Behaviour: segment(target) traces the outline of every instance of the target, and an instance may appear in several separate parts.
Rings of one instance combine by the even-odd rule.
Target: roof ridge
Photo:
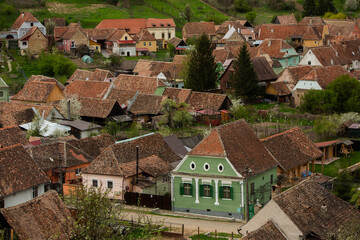
[[[9,126],[0,128],[0,131],[3,130],[11,128],[18,128],[18,125],[11,125],[13,126]]]
[[[262,141],[260,142],[266,141],[272,138],[282,135],[292,132],[297,131],[295,130],[300,130],[300,131],[302,130],[298,127],[297,127],[290,129],[280,133],[275,134],[265,138],[259,140]]]
[[[22,146],[19,142],[18,144],[16,144],[6,147],[0,148],[0,152],[15,148],[19,147],[23,147]]]

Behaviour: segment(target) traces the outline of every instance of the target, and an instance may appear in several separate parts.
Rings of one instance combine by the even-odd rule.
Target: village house
[[[208,35],[211,41],[213,41],[217,39],[217,36],[215,28],[214,22],[189,22],[185,24],[182,29],[182,36],[185,41],[190,38],[195,38],[199,37],[204,33]]]
[[[63,120],[59,121],[59,124],[70,127],[71,128],[70,133],[70,135],[72,135],[77,138],[80,139],[88,137],[92,135],[99,135],[100,131],[103,127],[99,125],[91,122],[87,122],[80,119],[75,119],[77,120]]]
[[[240,29],[238,29],[238,30],[233,27],[231,27],[228,32],[224,35],[224,37],[217,41],[216,42],[216,49],[220,49],[225,48],[225,46],[226,42],[230,41],[235,42],[240,46],[247,41],[245,37],[240,33]]]
[[[29,144],[29,142],[26,137],[25,133],[17,126],[12,126],[8,127],[0,128],[0,148],[9,147],[13,145],[20,144],[24,146]]]
[[[107,70],[101,69],[95,69],[94,72],[92,72],[87,70],[79,69],[79,68],[75,70],[75,71],[66,82],[66,84],[70,84],[72,82],[76,80],[91,81],[101,81],[99,82],[105,81],[109,82],[116,79],[115,75],[111,72]]]
[[[44,35],[46,35],[46,30],[45,26],[41,23],[29,12],[22,12],[10,28],[10,32],[12,32],[16,33],[14,37],[14,39],[20,39],[27,34],[29,30],[33,27],[37,27],[41,32]]]
[[[175,47],[175,53],[178,54],[183,54],[185,51],[189,49],[189,47],[186,42],[182,39],[175,37],[172,38],[167,42],[171,44]],[[176,54],[175,57],[177,56]]]
[[[253,30],[253,26],[247,21],[242,20],[239,20],[235,21],[226,21],[219,26],[214,27],[216,28],[217,39],[222,39],[228,32],[231,28],[233,28],[239,33],[243,36],[246,41],[254,41],[256,38],[255,34]]]
[[[72,230],[74,222],[69,210],[62,201],[59,195],[54,191],[48,191],[42,195],[19,205],[12,207],[0,209],[0,222],[5,229],[5,236],[13,236],[17,239],[34,239],[45,240],[53,238],[55,236],[62,239],[66,239],[69,235],[68,235]]]
[[[188,154],[172,172],[172,205],[173,211],[186,212],[208,215],[212,215],[224,217],[232,217],[244,219],[245,213],[246,198],[245,193],[248,188],[249,196],[249,201],[252,206],[257,203],[265,204],[271,199],[272,187],[276,182],[276,174],[277,162],[266,149],[246,122],[241,120],[223,125],[217,127],[194,148]]]
[[[120,56],[136,56],[137,52],[136,51],[136,41],[124,30],[115,30],[107,39],[106,43],[107,45],[107,49],[113,53]]]
[[[9,87],[1,77],[0,78],[0,101],[9,101]]]
[[[277,175],[278,173],[278,184],[283,184],[288,182],[292,183],[300,181],[311,175],[315,170],[315,161],[324,155],[321,150],[298,128],[295,128],[290,130],[277,134],[261,140],[266,148],[278,162]]]
[[[46,36],[42,33],[38,27],[34,26],[30,28],[30,29],[27,33],[27,34],[20,38],[19,41],[20,55],[24,55],[28,53],[31,55],[38,55],[42,52],[47,50],[48,46],[48,40]]]
[[[119,74],[114,82],[114,84],[118,90],[133,91],[131,92],[138,91],[140,92],[138,93],[161,95],[164,90],[166,86],[162,80],[156,77],[152,77],[143,75],[144,74],[135,75]],[[139,62],[141,61],[140,59]],[[133,70],[136,71],[138,70]]]
[[[291,15],[280,15],[276,16],[275,20],[272,22],[275,24],[286,25],[290,25],[297,24],[297,20],[295,18],[294,14],[289,14]]]
[[[314,48],[310,48],[305,54],[301,60],[298,65],[301,66],[309,65],[310,66],[318,66],[325,67],[330,66],[341,65],[345,67],[349,67],[347,66],[352,64],[351,63],[348,59],[345,59],[340,57],[338,52],[333,49],[332,47],[318,47]]]
[[[348,75],[351,77],[355,77],[343,67],[338,65],[339,66],[332,66],[315,68],[306,75],[301,78],[297,83],[293,89],[293,102],[295,106],[299,106],[301,103],[301,98],[307,91],[312,89],[319,90],[326,89],[327,85],[337,78],[343,75]]]
[[[89,39],[89,49],[100,52],[100,54],[102,50],[106,49],[108,45],[106,43],[107,39],[117,30],[112,28],[108,29],[98,29],[94,28],[96,29],[82,29],[82,30],[86,35]]]
[[[2,176],[2,180],[0,183],[0,208],[8,208],[23,203],[43,194],[46,190],[45,184],[46,186],[50,181],[46,175],[31,158],[24,148],[21,144],[16,144],[8,147],[0,148],[0,175]]]
[[[24,103],[39,104],[48,104],[59,101],[65,97],[63,92],[65,88],[62,84],[55,79],[39,75],[32,75],[28,80],[23,89],[11,98],[12,102]]]
[[[55,27],[54,30],[54,38],[56,42],[56,44],[59,49],[69,53],[73,51],[78,47],[81,45],[84,45],[89,47],[89,41],[90,41],[86,34],[84,33],[80,25],[76,23],[71,23],[71,24],[65,27]]]
[[[77,97],[82,98],[91,98],[106,99],[107,96],[115,86],[113,82],[107,82],[80,80],[75,80],[70,83],[70,84],[66,86],[64,93],[66,95],[77,95]]]
[[[157,39],[148,31],[146,29],[142,29],[140,32],[133,36],[134,41],[136,41],[136,56],[148,55],[150,51],[151,52],[156,52],[158,49],[157,43]]]
[[[124,199],[125,192],[132,192],[145,193],[157,195],[163,195],[170,192],[170,184],[168,174],[174,167],[173,165],[179,162],[180,158],[175,154],[159,134],[150,133],[142,136],[121,141],[108,147],[82,172],[83,184],[87,186],[100,187],[104,190],[109,190],[109,197],[115,199]],[[138,158],[138,167],[136,162]]]
[[[322,239],[331,238],[331,234],[342,232],[341,226],[349,223],[360,216],[359,211],[347,202],[337,197],[323,187],[311,180],[306,180],[275,197],[254,216],[248,223],[241,227],[241,234],[247,239],[264,239],[256,237],[261,233],[262,226],[272,221],[286,239],[293,240],[297,240],[301,238],[310,239]],[[255,238],[247,237],[248,235],[255,236]]]

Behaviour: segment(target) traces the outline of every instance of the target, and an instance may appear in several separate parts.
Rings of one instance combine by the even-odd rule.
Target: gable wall
[[[37,29],[33,35],[29,38],[28,45],[28,49],[31,54],[40,54],[42,51],[47,49],[48,45],[48,39],[41,33],[39,29]]]
[[[59,88],[58,86],[55,86],[51,92],[47,100],[47,102],[59,101],[60,100],[63,98],[64,98],[64,94],[62,92]]]
[[[311,63],[310,65],[313,66],[322,66],[322,65],[316,57],[311,50],[310,48],[307,53],[305,55],[301,60],[298,65],[305,66],[310,64],[308,64],[309,60]]]

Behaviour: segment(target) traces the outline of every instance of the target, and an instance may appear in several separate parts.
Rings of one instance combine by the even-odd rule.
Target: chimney
[[[230,23],[228,27],[229,27],[229,31],[231,27]]]
[[[67,102],[67,114],[68,120],[71,120],[71,113],[70,104],[71,104],[69,99]]]
[[[312,25],[313,21],[313,19],[310,19],[310,25]]]
[[[136,185],[138,182],[138,175],[139,161],[139,146],[136,146]]]
[[[336,49],[335,54],[337,58],[338,56],[338,51]]]
[[[24,18],[24,12],[22,12],[21,17]]]
[[[268,40],[268,46],[271,46],[271,40]]]

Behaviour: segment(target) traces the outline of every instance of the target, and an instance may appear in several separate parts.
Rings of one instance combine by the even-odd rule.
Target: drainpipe
[[[139,161],[139,146],[136,146],[136,184],[138,184],[138,175]]]

